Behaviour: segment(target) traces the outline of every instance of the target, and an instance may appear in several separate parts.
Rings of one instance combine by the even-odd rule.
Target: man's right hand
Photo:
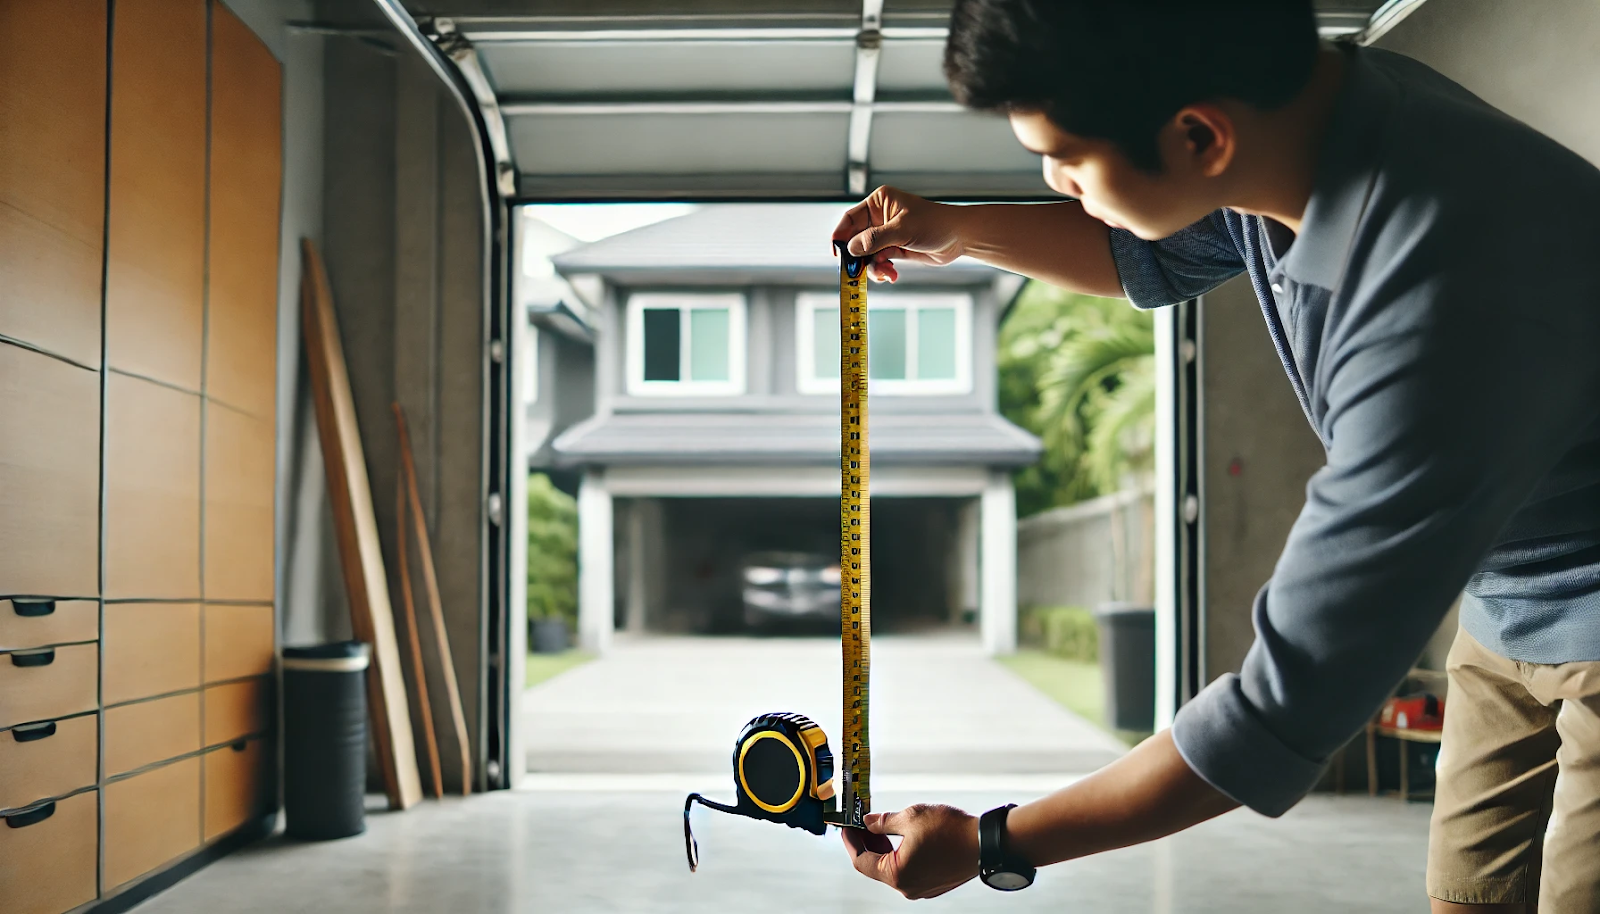
[[[958,227],[958,207],[928,200],[885,185],[877,189],[869,197],[846,212],[833,233],[832,241],[847,241],[849,253],[856,256],[872,256],[867,272],[874,279],[893,282],[899,278],[895,260],[907,260],[936,265],[947,264],[964,254],[963,243]]]
[[[1085,214],[1078,202],[969,205],[956,205],[934,202],[891,187],[880,187],[862,202],[848,209],[833,232],[832,241],[847,242],[850,254],[871,257],[867,273],[876,280],[897,281],[900,277],[897,262],[909,261],[935,265],[947,264],[963,256],[1074,291],[1120,298],[1123,292],[1111,252],[1106,224]]]

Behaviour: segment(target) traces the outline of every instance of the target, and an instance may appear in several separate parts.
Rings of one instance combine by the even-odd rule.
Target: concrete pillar
[[[981,498],[980,622],[984,649],[991,655],[1015,654],[1017,641],[1016,524],[1015,495],[1010,474],[992,471]]]
[[[626,629],[631,633],[642,633],[646,630],[648,598],[647,533],[646,528],[647,520],[645,499],[633,499],[628,502],[625,518],[627,540],[626,547],[627,575],[626,582],[625,609]]]
[[[980,608],[980,499],[964,499],[957,507],[957,521],[953,547],[952,576],[952,599],[954,614],[953,622],[963,622],[976,617]]]
[[[594,654],[603,654],[609,649],[615,625],[614,612],[613,499],[605,484],[603,471],[591,469],[584,473],[578,494],[579,536],[579,639],[582,648]]]
[[[1175,308],[1161,308],[1154,312],[1156,387],[1154,498],[1155,588],[1155,726],[1158,731],[1170,727],[1176,712],[1179,671],[1178,641],[1179,635],[1176,552],[1177,490],[1177,406],[1175,394],[1176,336]]]

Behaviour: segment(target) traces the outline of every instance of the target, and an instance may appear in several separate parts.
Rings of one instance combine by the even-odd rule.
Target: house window
[[[636,395],[736,395],[743,392],[745,368],[744,299],[739,295],[642,293],[631,296],[628,303],[627,355],[629,392]]]
[[[869,298],[868,329],[870,391],[890,395],[952,395],[971,391],[971,299],[969,295],[941,293],[896,293],[873,290]],[[808,394],[837,394],[840,374],[839,316],[837,295],[822,293],[802,293],[797,297],[799,390]]]

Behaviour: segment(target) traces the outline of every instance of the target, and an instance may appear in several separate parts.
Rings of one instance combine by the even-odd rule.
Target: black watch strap
[[[980,878],[986,884],[1001,891],[1014,891],[1031,885],[1036,875],[1036,868],[1021,859],[1009,848],[1006,824],[1009,811],[1017,804],[1007,804],[984,813],[979,820],[980,866]]]

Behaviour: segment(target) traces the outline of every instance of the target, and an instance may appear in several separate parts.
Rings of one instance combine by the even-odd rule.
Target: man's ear
[[[1226,171],[1237,152],[1237,130],[1232,117],[1220,107],[1212,104],[1201,103],[1185,107],[1178,112],[1171,123],[1181,142],[1180,153],[1193,171],[1205,177],[1217,177]]]

